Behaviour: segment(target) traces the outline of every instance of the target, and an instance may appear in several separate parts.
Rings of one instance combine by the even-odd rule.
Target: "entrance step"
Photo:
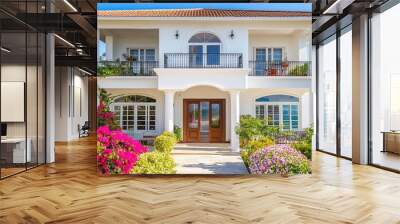
[[[197,155],[204,154],[230,154],[234,155],[239,153],[235,152],[231,152],[230,145],[225,143],[180,143],[175,146],[173,153],[178,154],[199,154]]]
[[[172,155],[175,161],[177,170],[177,174],[249,174],[238,152],[231,152],[229,144],[223,143],[181,143],[176,145],[172,153]]]

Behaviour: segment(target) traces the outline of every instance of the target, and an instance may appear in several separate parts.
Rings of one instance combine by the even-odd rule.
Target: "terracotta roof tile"
[[[176,9],[172,10],[168,9],[164,9],[160,10],[106,10],[98,11],[97,14],[99,16],[114,17],[307,17],[312,15],[308,12],[278,11],[265,11],[243,10],[232,10],[210,9]]]

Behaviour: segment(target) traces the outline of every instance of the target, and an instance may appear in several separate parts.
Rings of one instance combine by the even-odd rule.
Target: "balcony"
[[[302,77],[311,76],[311,70],[310,61],[273,61],[269,62],[263,61],[249,61],[250,76],[277,76]]]
[[[159,68],[159,61],[102,61],[98,63],[97,72],[99,76],[107,77],[108,76],[155,76],[154,68]]]
[[[197,69],[201,68],[201,69],[224,68],[243,68],[243,61],[241,53],[165,53],[164,56],[164,68],[182,68],[189,69],[193,68]]]

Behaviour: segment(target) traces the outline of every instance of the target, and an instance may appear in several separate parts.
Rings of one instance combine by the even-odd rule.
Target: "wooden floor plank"
[[[313,174],[283,178],[279,176],[239,176],[234,177],[220,176],[216,177],[194,176],[145,177],[123,176],[103,177],[96,174],[96,147],[95,138],[91,137],[66,144],[57,144],[56,155],[56,163],[40,167],[0,181],[0,223],[211,223],[400,223],[400,175],[368,166],[353,165],[350,161],[336,158],[316,151],[313,155]]]

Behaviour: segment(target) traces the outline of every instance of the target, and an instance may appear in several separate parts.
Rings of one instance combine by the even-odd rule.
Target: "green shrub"
[[[305,135],[303,139],[300,140],[307,142],[305,143],[307,143],[311,145],[312,143],[312,137],[314,133],[314,131],[312,127],[308,128],[306,128],[304,129],[305,133]]]
[[[241,151],[241,156],[246,166],[248,167],[249,163],[249,158],[251,154],[258,150],[262,149],[266,147],[274,144],[274,142],[271,138],[267,137],[262,137],[256,140],[250,140],[244,147]]]
[[[171,155],[167,153],[157,152],[159,151],[153,151],[155,152],[150,152],[142,154],[136,164],[133,170],[134,175],[135,174],[175,174],[176,172],[175,168],[176,166],[174,161]]]
[[[312,156],[312,150],[311,143],[309,143],[304,141],[300,141],[302,142],[292,144],[291,146],[300,152],[307,157],[307,159],[311,160]]]
[[[281,132],[279,127],[273,126],[269,126],[266,121],[266,120],[253,117],[249,115],[244,115],[242,116],[241,116],[239,125],[235,128],[236,133],[239,135],[240,141],[240,145],[242,148],[251,140],[258,139],[265,136],[269,137],[273,140],[275,140],[275,137],[280,135]]]
[[[178,142],[184,141],[183,140],[183,132],[182,128],[181,128],[178,126],[174,126],[174,131],[175,137],[177,141]]]
[[[292,76],[307,76],[309,71],[309,67],[308,64],[304,64],[302,65],[298,65],[293,68],[289,70],[289,75]]]
[[[176,143],[176,139],[174,134],[170,132],[164,132],[159,136],[157,136],[154,142],[154,147],[156,151],[160,152],[171,153]]]
[[[261,131],[263,136],[267,136],[271,138],[273,140],[275,140],[276,137],[280,135],[281,131],[279,127],[275,126],[268,126],[266,123],[265,127],[264,125]]]
[[[243,147],[246,145],[248,141],[258,138],[262,136],[262,131],[265,127],[265,121],[260,119],[258,119],[249,115],[244,115],[240,117],[240,121],[239,125],[235,128],[236,133],[239,135],[240,141],[240,146]]]
[[[124,68],[119,64],[107,63],[107,64],[100,66],[97,67],[97,72],[98,76],[104,77],[111,76],[116,76],[121,75],[121,74],[124,70]]]
[[[171,138],[176,139],[175,134],[171,132],[165,131],[160,135],[166,136]]]

